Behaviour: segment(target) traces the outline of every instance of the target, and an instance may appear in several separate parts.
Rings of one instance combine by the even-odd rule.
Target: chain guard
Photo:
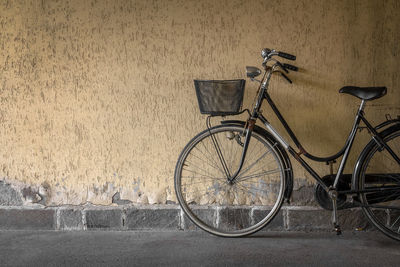
[[[329,195],[320,184],[317,184],[315,188],[315,199],[321,207],[327,210],[333,210],[332,204],[332,200]],[[351,190],[351,175],[343,175],[343,179],[339,180],[337,187],[337,191],[347,190]],[[353,205],[347,202],[347,196],[344,194],[338,194],[337,201],[337,209],[339,210],[349,208]],[[326,186],[330,187],[334,183],[335,175],[327,175],[321,178]]]

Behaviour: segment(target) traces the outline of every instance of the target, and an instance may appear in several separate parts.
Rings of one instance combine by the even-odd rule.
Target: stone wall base
[[[184,214],[178,205],[148,205],[134,206],[131,205],[127,206],[74,206],[44,207],[6,206],[0,207],[0,230],[133,230],[176,231],[180,230],[189,231],[194,231],[199,230]],[[331,212],[316,207],[302,206],[283,206],[281,210],[271,223],[264,228],[265,231],[332,231],[331,218]],[[362,213],[361,209],[339,210],[339,216],[340,224],[343,230],[367,230],[372,228]]]

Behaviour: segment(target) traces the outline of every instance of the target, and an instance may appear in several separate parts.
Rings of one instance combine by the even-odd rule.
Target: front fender
[[[255,125],[254,130],[255,131],[260,134],[264,136],[264,137],[272,142],[277,144],[276,146],[279,153],[280,153],[280,157],[284,165],[285,170],[286,185],[284,195],[284,197],[288,203],[290,202],[290,198],[293,190],[293,172],[291,162],[285,150],[279,142],[267,131],[261,127]],[[221,121],[221,124],[231,124],[244,126],[246,123],[245,121],[235,120],[228,120],[224,121]]]

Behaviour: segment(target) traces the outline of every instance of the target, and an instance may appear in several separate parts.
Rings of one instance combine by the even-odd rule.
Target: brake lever
[[[289,73],[289,71],[284,67],[286,66],[282,65],[279,61],[276,61],[277,65],[287,73]]]
[[[276,65],[280,68],[287,73],[289,73],[288,69],[277,60],[273,58],[269,58],[271,59],[268,59],[268,61],[270,60],[276,63],[274,64]]]

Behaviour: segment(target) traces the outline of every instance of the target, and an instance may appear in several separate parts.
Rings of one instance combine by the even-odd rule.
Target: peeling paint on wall
[[[295,84],[288,85],[278,78],[271,83],[271,95],[306,148],[317,155],[333,154],[341,147],[350,128],[358,101],[350,96],[339,96],[338,89],[344,85],[374,86],[385,85],[389,88],[388,96],[368,104],[366,110],[367,117],[376,123],[384,119],[384,113],[400,114],[400,79],[397,72],[400,68],[399,1],[239,1],[99,1],[0,1],[0,178],[25,194],[24,203],[40,203],[46,205],[75,204],[110,204],[117,191],[122,199],[138,203],[164,203],[175,200],[173,185],[173,172],[178,154],[190,138],[205,127],[204,117],[199,114],[192,80],[196,78],[215,79],[243,78],[245,65],[260,65],[260,52],[263,47],[277,48],[297,55],[300,72],[292,75]],[[244,106],[248,107],[252,101],[257,87],[249,82],[246,89]],[[295,165],[295,177],[310,177],[301,169]],[[313,164],[322,175],[328,173],[328,166]],[[368,140],[368,135],[363,135],[356,151]],[[350,166],[357,156],[355,151],[350,161]],[[264,115],[271,114],[266,106]]]

